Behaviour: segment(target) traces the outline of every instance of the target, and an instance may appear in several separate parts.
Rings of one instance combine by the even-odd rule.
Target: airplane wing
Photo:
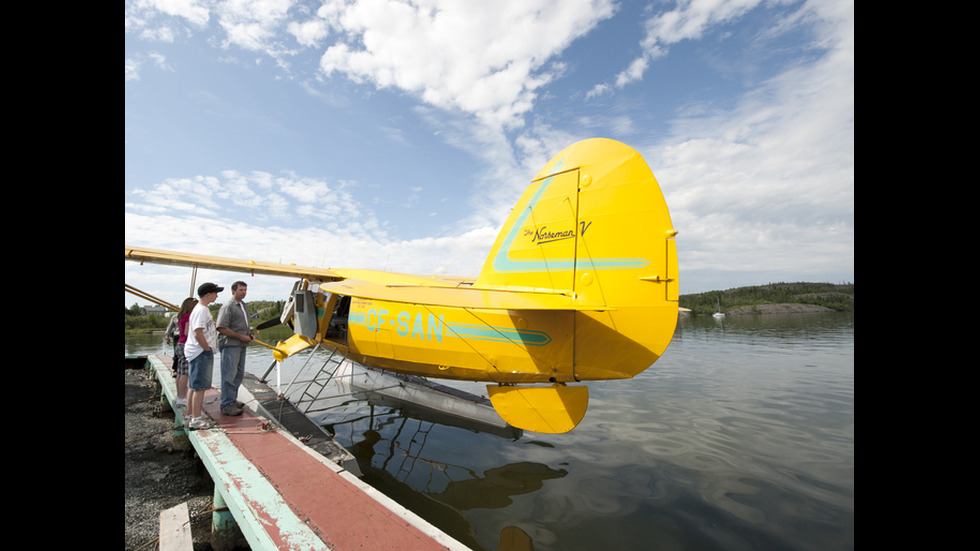
[[[335,281],[343,278],[336,272],[327,268],[304,267],[293,264],[279,264],[268,262],[192,254],[154,249],[130,247],[126,246],[125,251],[126,260],[151,263],[248,273],[252,275],[270,275],[300,278],[322,281]]]
[[[299,278],[325,282],[320,286],[324,291],[355,297],[423,305],[457,307],[476,309],[605,311],[613,309],[606,305],[592,304],[555,290],[479,288],[464,284],[462,280],[448,277],[439,278],[360,269],[328,269],[195,254],[126,246],[125,251],[126,260],[189,267]]]
[[[414,283],[380,283],[363,279],[345,279],[341,281],[323,283],[319,286],[327,292],[354,297],[431,306],[456,307],[474,309],[524,310],[558,310],[601,311],[612,310],[609,306],[590,303],[553,291],[479,288],[468,286],[443,285],[431,282]]]

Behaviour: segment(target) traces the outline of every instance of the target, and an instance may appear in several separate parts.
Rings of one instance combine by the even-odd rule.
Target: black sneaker
[[[242,414],[242,409],[235,404],[231,404],[221,410],[222,414],[228,416],[237,416]]]

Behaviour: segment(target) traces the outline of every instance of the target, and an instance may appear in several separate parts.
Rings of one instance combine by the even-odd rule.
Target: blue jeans
[[[221,388],[221,408],[223,409],[237,401],[238,390],[243,380],[245,369],[246,347],[232,346],[228,346],[220,350]]]
[[[188,377],[188,384],[190,389],[196,391],[205,390],[211,387],[214,355],[213,351],[202,351],[200,354],[189,362]]]

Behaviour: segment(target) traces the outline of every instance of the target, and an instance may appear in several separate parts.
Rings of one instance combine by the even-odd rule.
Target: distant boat
[[[720,305],[720,299],[718,299],[717,302],[717,306],[716,311],[713,315],[713,317],[717,318],[721,318],[726,316],[725,312],[721,312]]]

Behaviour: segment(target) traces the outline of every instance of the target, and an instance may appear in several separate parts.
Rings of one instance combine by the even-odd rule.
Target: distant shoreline
[[[778,304],[763,304],[743,306],[724,312],[727,315],[737,316],[748,315],[785,314],[806,313],[817,313],[836,312],[833,309],[818,305],[798,303],[782,303]],[[690,308],[679,307],[679,311],[680,315],[695,315]]]
[[[782,303],[778,304],[760,304],[749,306],[744,306],[725,312],[728,315],[754,315],[775,314],[798,313],[811,313],[834,312],[835,310],[820,305],[797,303]]]
[[[808,282],[796,282],[794,283],[774,283],[693,294],[684,294],[679,296],[679,306],[690,309],[690,315],[712,315],[719,311],[729,315],[745,315],[834,312],[854,311],[854,283],[839,284]]]

